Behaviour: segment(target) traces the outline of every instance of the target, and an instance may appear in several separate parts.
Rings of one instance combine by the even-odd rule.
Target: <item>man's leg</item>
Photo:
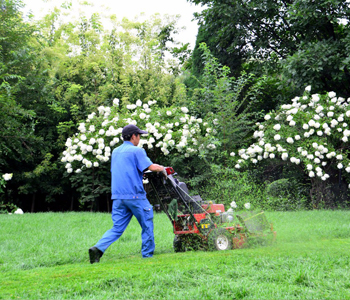
[[[95,247],[104,253],[107,248],[114,242],[118,240],[125,230],[129,223],[132,217],[132,212],[128,207],[124,205],[124,200],[113,200],[112,215],[113,227],[105,233],[101,239],[97,243],[94,247]]]
[[[125,202],[128,206],[134,215],[137,219],[139,223],[142,228],[142,247],[141,251],[143,257],[152,257],[154,252],[155,246],[153,228],[153,208],[150,204],[148,200],[126,200]]]

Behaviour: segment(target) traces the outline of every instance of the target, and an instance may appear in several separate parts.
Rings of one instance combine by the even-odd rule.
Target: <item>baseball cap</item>
[[[136,125],[130,124],[124,127],[122,131],[122,135],[125,136],[131,135],[136,133],[141,134],[148,134],[148,132],[143,130],[140,130]]]

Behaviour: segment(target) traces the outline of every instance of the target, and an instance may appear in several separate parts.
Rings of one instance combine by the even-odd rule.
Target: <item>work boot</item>
[[[91,247],[89,250],[90,263],[92,264],[94,263],[98,263],[103,254],[103,252],[99,250],[99,249],[95,247]]]

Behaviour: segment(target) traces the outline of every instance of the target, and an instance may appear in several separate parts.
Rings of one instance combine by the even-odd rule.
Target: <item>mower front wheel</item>
[[[221,228],[215,228],[209,233],[208,242],[209,250],[216,250],[220,251],[231,250],[233,246],[231,233],[226,230],[227,229]]]
[[[184,252],[186,251],[185,244],[183,239],[177,235],[175,235],[173,243],[174,252]]]

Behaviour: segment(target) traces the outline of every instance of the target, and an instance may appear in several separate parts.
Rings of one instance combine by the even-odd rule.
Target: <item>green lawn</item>
[[[221,252],[196,252],[174,253],[172,249],[173,234],[171,226],[164,214],[156,214],[155,221],[156,252],[154,258],[142,260],[140,250],[141,246],[140,227],[134,219],[122,237],[107,250],[99,264],[90,265],[88,258],[88,248],[92,246],[112,224],[110,215],[102,213],[50,213],[15,215],[0,215],[0,299],[18,298],[33,299],[245,299],[350,299],[350,211],[308,211],[306,212],[266,212],[269,221],[273,222],[277,233],[277,242],[271,246],[250,248]]]

